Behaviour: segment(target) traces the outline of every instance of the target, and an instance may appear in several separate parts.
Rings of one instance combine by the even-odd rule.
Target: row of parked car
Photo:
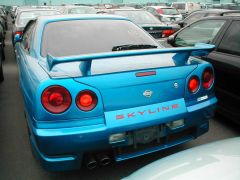
[[[5,38],[6,30],[8,29],[7,22],[7,13],[4,7],[0,6],[0,81],[1,83],[4,79],[3,73],[3,69],[2,65],[3,61],[5,58],[4,50],[5,42]]]
[[[145,10],[126,8],[96,8],[84,6],[66,6],[62,8],[56,7],[20,7],[12,14],[14,26],[12,36],[13,43],[19,68],[19,79],[24,101],[30,140],[34,150],[42,163],[50,171],[79,169],[84,163],[89,169],[94,169],[98,165],[105,166],[113,160],[122,161],[165,149],[191,140],[207,132],[209,127],[209,119],[213,117],[217,102],[219,98],[219,111],[229,118],[239,120],[238,104],[239,100],[239,88],[237,84],[239,80],[239,45],[240,39],[238,31],[240,18],[237,11],[214,10],[194,12],[206,12],[202,19],[190,22],[192,14],[183,21],[175,24],[162,22],[155,16]],[[179,23],[185,28],[180,29]],[[215,85],[217,98],[215,96]],[[165,40],[156,41],[162,38]]]

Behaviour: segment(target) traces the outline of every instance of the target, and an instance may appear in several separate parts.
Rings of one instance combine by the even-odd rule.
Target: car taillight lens
[[[210,68],[206,68],[203,73],[202,78],[202,86],[205,88],[203,89],[208,89],[212,86],[214,79],[213,70]]]
[[[64,112],[70,107],[71,103],[71,96],[67,89],[61,86],[50,86],[43,91],[41,99],[42,104],[45,109],[50,112],[56,114],[62,113]]]
[[[155,10],[160,14],[163,14],[163,10],[159,8],[160,9]]]
[[[168,37],[176,32],[173,30],[163,30],[162,33],[162,37]]]
[[[78,95],[76,99],[76,103],[79,109],[83,111],[90,111],[96,107],[98,99],[97,98],[96,94],[93,92],[89,90],[83,90],[85,91],[81,91]]]
[[[199,78],[196,76],[194,76],[190,78],[188,82],[188,89],[191,93],[195,93],[199,88]]]
[[[16,30],[15,35],[19,34],[18,35],[22,36],[23,32],[21,31],[17,31]]]

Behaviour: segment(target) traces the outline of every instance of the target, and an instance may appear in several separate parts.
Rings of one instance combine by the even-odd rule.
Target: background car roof
[[[99,19],[104,19],[121,20],[125,20],[130,21],[129,19],[121,16],[116,15],[102,14],[69,14],[71,15],[67,14],[69,15],[58,15],[44,16],[40,16],[38,19],[39,22],[45,23],[58,21],[69,20],[79,20],[92,19],[90,20]]]

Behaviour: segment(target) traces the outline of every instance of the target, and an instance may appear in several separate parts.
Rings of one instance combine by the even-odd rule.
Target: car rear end
[[[110,18],[101,16],[99,19],[93,18],[71,20],[63,18],[53,23],[49,23],[44,29],[41,53],[45,60],[39,62],[51,78],[42,80],[35,94],[35,105],[27,114],[30,126],[31,140],[35,151],[45,167],[50,170],[67,170],[80,168],[83,163],[90,169],[94,168],[98,165],[106,165],[112,161],[121,161],[154,152],[187,142],[203,134],[208,131],[208,121],[212,116],[215,108],[216,100],[213,90],[214,74],[212,66],[208,63],[188,56],[193,52],[202,54],[212,49],[211,45],[193,48],[167,49],[160,49],[156,42],[142,30],[127,20],[115,17]],[[131,44],[131,41],[141,43],[149,43],[158,47],[157,49],[111,52],[112,45]],[[66,43],[61,46],[52,47],[60,42],[56,37],[65,32],[70,32],[75,35],[75,31],[80,31],[79,35],[72,37],[68,34],[60,40]],[[93,36],[96,27],[102,29],[102,33]],[[110,36],[101,47],[101,39],[106,39],[108,35]],[[118,24],[120,29],[113,28]],[[83,46],[92,48],[82,49]],[[127,35],[126,30],[132,34]],[[82,55],[75,54],[80,51]]]

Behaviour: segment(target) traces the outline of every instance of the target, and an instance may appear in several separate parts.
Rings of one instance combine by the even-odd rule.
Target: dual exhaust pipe
[[[96,156],[94,156],[90,154],[86,155],[85,160],[85,164],[88,169],[91,170],[96,168],[98,164],[102,166],[106,166],[106,165],[110,164],[111,160],[108,155],[107,155],[103,153],[99,153],[101,154],[96,154]]]

